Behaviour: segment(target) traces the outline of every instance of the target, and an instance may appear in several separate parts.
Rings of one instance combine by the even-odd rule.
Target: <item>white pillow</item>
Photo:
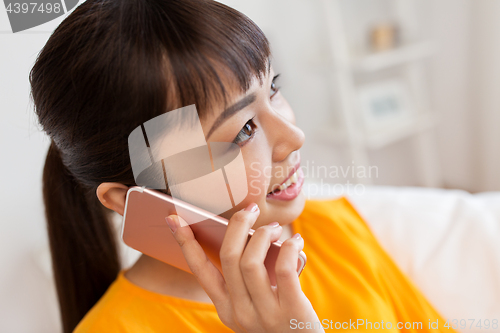
[[[366,220],[384,249],[388,252],[401,269],[407,274],[445,319],[457,320],[459,332],[500,332],[500,192],[485,193],[473,195],[463,191],[421,188],[397,187],[378,187],[356,188],[352,187],[343,187],[343,192]],[[303,190],[311,198],[320,198],[337,197],[341,192],[338,186],[336,190],[331,187],[318,193],[318,184],[307,183]],[[498,328],[492,329],[492,320],[497,320]],[[485,320],[489,320],[490,328],[485,330]],[[476,327],[480,319],[482,328]]]

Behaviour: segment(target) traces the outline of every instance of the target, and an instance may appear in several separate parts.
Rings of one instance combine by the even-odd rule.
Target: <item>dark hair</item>
[[[114,231],[109,222],[108,210],[101,205],[96,196],[97,186],[103,182],[117,182],[130,186],[135,185],[128,152],[128,136],[132,130],[144,122],[165,112],[187,105],[196,104],[201,119],[214,103],[224,100],[227,92],[221,72],[243,93],[248,89],[254,76],[261,79],[267,69],[270,52],[268,41],[260,29],[248,18],[237,11],[215,1],[202,0],[88,0],[74,10],[53,33],[39,55],[30,73],[31,93],[40,125],[52,140],[47,156],[43,174],[43,191],[54,272],[64,332],[71,332],[86,313],[105,292],[120,270]]]

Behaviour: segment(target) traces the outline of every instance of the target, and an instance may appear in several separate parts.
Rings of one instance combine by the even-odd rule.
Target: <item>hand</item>
[[[299,253],[305,244],[299,234],[283,242],[276,262],[275,269],[277,287],[271,285],[264,261],[271,243],[279,239],[283,228],[276,223],[257,228],[247,245],[247,237],[249,230],[255,222],[260,212],[256,204],[250,204],[247,208],[234,214],[230,219],[220,251],[221,266],[224,275],[212,264],[195,238],[190,227],[177,215],[168,216],[167,220],[191,270],[214,304],[222,322],[235,332],[296,332],[291,327],[291,321],[317,323],[319,320],[310,302],[302,291],[296,270]],[[325,332],[322,328],[310,332]]]

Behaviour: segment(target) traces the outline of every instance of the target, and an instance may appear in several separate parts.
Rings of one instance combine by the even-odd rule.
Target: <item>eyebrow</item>
[[[206,141],[212,135],[215,130],[219,127],[229,118],[237,112],[246,107],[255,101],[256,97],[255,93],[252,93],[231,106],[223,111],[215,121],[208,133],[206,137]],[[267,74],[271,73],[271,59],[269,56],[267,66]]]
[[[224,110],[215,121],[212,126],[207,135],[206,140],[212,135],[215,130],[219,127],[229,118],[239,111],[253,103],[256,99],[256,95],[257,94],[253,93],[246,96],[239,101]]]

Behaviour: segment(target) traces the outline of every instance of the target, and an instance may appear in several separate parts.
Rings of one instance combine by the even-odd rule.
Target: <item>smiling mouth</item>
[[[270,194],[285,190],[287,188],[298,182],[298,169],[295,170],[295,171],[285,182],[278,186],[272,191],[267,194]]]

